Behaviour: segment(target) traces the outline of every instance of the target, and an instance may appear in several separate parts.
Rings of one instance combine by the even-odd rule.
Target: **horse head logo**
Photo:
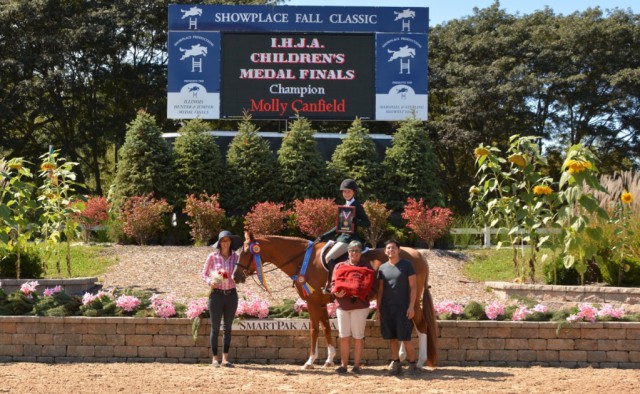
[[[396,14],[396,18],[393,20],[396,21],[402,19],[411,18],[415,18],[415,11],[414,11],[410,9],[405,9],[400,12],[394,11],[394,14]]]
[[[191,16],[202,16],[203,11],[200,7],[194,6],[187,10],[180,10],[183,14],[181,19],[184,19]]]
[[[388,52],[392,54],[392,55],[388,61],[390,62],[396,59],[410,57],[412,58],[415,57],[415,48],[411,48],[407,45],[401,47],[396,51],[388,50]]]
[[[194,44],[196,45],[192,45],[190,49],[187,49],[179,48],[180,51],[184,53],[180,59],[181,60],[183,60],[189,57],[194,57],[202,55],[202,56],[206,56],[208,52],[208,48],[199,44]]]

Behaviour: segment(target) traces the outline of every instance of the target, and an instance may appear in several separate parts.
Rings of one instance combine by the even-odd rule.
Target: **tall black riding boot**
[[[331,286],[333,271],[336,264],[336,263],[335,259],[330,259],[327,264],[328,268],[328,277],[326,285],[323,289],[324,294],[330,294],[331,292]]]

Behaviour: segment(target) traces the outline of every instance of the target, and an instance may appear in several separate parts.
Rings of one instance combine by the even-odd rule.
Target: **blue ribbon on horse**
[[[314,292],[314,288],[307,283],[305,274],[310,260],[311,254],[313,250],[312,245],[313,247],[313,242],[308,240],[308,244],[302,266],[298,275],[293,275],[292,278],[295,282],[299,284],[307,296]]]
[[[263,266],[261,260],[260,254],[261,250],[260,246],[258,242],[254,242],[249,245],[249,249],[253,257],[255,264],[256,268],[256,272],[258,276],[260,282],[266,291],[270,293],[270,290],[266,282],[266,278],[264,277]]]

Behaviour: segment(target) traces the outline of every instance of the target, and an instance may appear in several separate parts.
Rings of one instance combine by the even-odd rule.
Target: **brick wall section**
[[[191,321],[187,319],[50,317],[0,317],[0,362],[17,361],[42,362],[120,362],[125,361],[148,362],[206,363],[210,361],[209,335],[210,325],[205,321],[200,328],[198,339],[194,342],[191,336]],[[440,365],[542,366],[640,368],[640,323],[579,323],[560,329],[552,322],[505,322],[439,321]],[[307,331],[251,331],[235,330],[230,353],[232,358],[238,362],[271,363],[303,363],[308,357],[309,340]],[[379,326],[369,321],[365,343],[364,358],[368,364],[383,364],[388,362],[389,356],[388,342],[379,337]],[[326,357],[325,339],[321,336],[319,362]],[[336,345],[338,332],[333,332]]]

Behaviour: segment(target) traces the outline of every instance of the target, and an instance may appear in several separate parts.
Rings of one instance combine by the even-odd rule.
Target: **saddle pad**
[[[375,278],[375,271],[367,267],[349,266],[351,265],[343,264],[337,267],[334,273],[334,286],[331,292],[336,293],[344,290],[347,296],[356,297],[364,301],[365,301],[373,285]]]

